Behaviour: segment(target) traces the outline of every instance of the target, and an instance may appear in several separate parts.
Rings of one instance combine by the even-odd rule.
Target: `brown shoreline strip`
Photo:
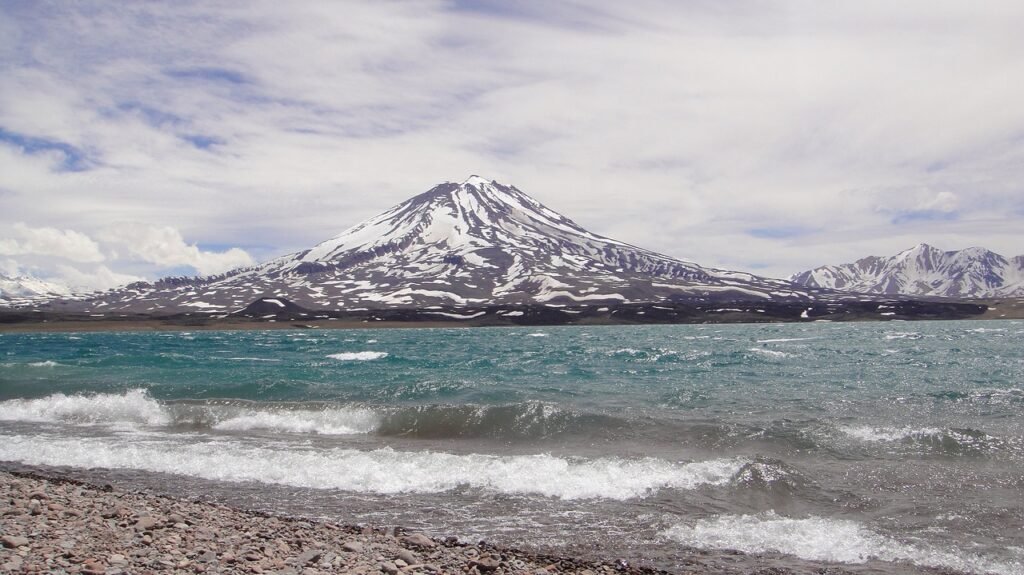
[[[563,573],[590,574],[654,574],[667,572],[630,566],[623,561],[600,562],[534,554],[487,544],[463,544],[452,538],[438,540],[399,528],[389,529],[343,525],[237,510],[222,505],[116,490],[108,486],[95,486],[66,478],[0,471],[0,573],[64,573],[90,575],[117,575],[159,573],[271,573],[313,575],[329,573],[450,574],[516,573],[536,575]]]

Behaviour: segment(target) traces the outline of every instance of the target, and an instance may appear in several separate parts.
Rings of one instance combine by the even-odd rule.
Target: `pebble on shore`
[[[123,491],[60,480],[0,472],[0,573],[60,573],[90,575],[128,575],[156,573],[265,573],[313,575],[332,573],[375,574],[517,574],[544,575],[562,573],[597,575],[616,573],[662,573],[649,569],[632,567],[620,561],[605,563],[538,555],[481,544],[468,545],[451,538],[439,540],[397,528],[387,529],[353,526],[263,515],[218,505]]]

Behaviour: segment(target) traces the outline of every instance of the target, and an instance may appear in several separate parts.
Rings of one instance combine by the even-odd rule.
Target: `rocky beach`
[[[215,504],[116,490],[108,485],[92,485],[61,478],[0,472],[0,573],[79,573],[85,575],[107,575],[160,573],[272,573],[314,575],[322,573],[517,573],[542,574],[661,573],[650,569],[632,567],[621,561],[603,563],[530,554],[485,544],[464,544],[452,538],[440,540],[398,528],[350,526],[254,513]]]

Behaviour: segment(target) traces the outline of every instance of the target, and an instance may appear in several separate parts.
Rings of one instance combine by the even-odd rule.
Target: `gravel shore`
[[[536,575],[571,573],[599,575],[613,573],[663,573],[630,566],[621,561],[604,563],[537,555],[483,544],[467,545],[452,539],[438,540],[399,528],[385,530],[262,515],[208,503],[181,500],[141,493],[126,492],[71,481],[0,472],[0,573],[78,573],[86,575],[104,575],[162,573],[272,573],[314,575],[324,573],[424,573],[518,573]]]

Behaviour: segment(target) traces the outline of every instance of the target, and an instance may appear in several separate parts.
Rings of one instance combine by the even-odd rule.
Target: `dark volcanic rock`
[[[282,297],[263,297],[254,301],[243,309],[230,314],[234,316],[251,318],[289,320],[309,318],[313,315],[311,311],[301,307]]]

